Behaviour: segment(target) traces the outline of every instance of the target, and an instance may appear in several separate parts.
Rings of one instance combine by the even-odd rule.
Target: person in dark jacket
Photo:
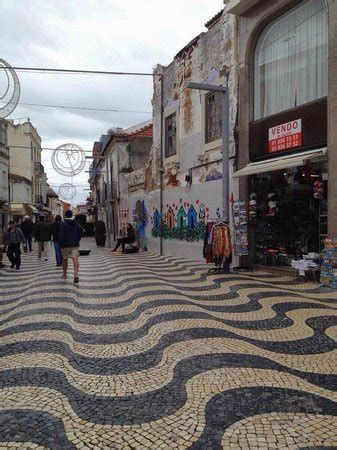
[[[11,263],[11,268],[17,267],[15,268],[19,271],[21,264],[21,254],[20,243],[25,244],[25,239],[23,234],[20,228],[16,226],[14,220],[9,222],[8,230],[4,234],[3,241],[7,248],[7,256]]]
[[[33,223],[31,219],[27,214],[24,218],[24,221],[22,222],[20,227],[26,240],[26,244],[28,247],[29,252],[33,252],[32,245],[33,225]]]
[[[39,221],[35,226],[35,230],[34,232],[36,241],[38,242],[38,258],[40,261],[42,256],[43,256],[46,262],[48,260],[47,255],[47,243],[50,241],[51,237],[51,227],[49,223],[45,221],[45,217],[41,216]]]
[[[118,238],[114,249],[113,248],[112,252],[116,252],[119,247],[122,246],[122,252],[125,252],[125,244],[130,244],[134,242],[136,237],[134,229],[131,223],[128,223],[127,226],[126,231],[127,235],[126,237]]]
[[[61,224],[62,219],[60,215],[55,216],[55,220],[52,224],[51,231],[54,248],[55,252],[56,262],[56,266],[62,266],[62,254],[59,241]]]
[[[63,260],[62,262],[63,270],[63,274],[62,278],[67,279],[68,260],[70,257],[73,261],[74,271],[74,283],[77,284],[79,283],[78,270],[79,272],[79,263],[78,259],[79,253],[79,247],[81,236],[80,228],[77,221],[73,220],[72,217],[73,215],[71,210],[67,210],[65,213],[65,217],[63,222],[61,223],[60,230],[59,244],[62,251]]]

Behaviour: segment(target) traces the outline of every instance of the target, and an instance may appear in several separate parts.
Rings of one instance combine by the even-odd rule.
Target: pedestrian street
[[[293,277],[260,271],[225,274],[209,273],[207,264],[145,252],[128,255],[110,252],[109,248],[97,248],[92,238],[82,238],[81,249],[91,249],[89,256],[80,256],[79,286],[73,284],[71,266],[68,280],[61,280],[62,270],[56,266],[52,247],[48,251],[48,261],[37,261],[37,250],[22,256],[21,271],[11,270],[5,257],[6,268],[0,271],[1,299],[1,401],[0,448],[101,449],[181,449],[316,448],[337,446],[336,431],[336,334],[337,326],[336,293],[311,282],[301,283]]]

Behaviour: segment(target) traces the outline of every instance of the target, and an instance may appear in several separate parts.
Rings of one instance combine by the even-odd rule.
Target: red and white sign
[[[268,149],[269,153],[271,153],[298,147],[302,145],[302,137],[301,118],[293,121],[289,122],[273,127],[269,129],[269,134]]]

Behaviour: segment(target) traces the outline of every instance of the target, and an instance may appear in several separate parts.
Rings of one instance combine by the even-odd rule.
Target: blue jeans
[[[56,261],[56,262],[59,266],[62,262],[62,254],[59,242],[54,242],[54,246]]]

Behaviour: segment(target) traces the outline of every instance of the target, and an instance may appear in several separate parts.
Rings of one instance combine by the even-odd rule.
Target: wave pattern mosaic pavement
[[[55,267],[51,248],[49,262],[37,261],[35,252],[23,256],[22,270],[18,273],[7,268],[1,271],[0,333],[1,377],[0,447],[69,449],[84,448],[158,449],[283,448],[332,448],[337,446],[336,342],[337,320],[337,293],[310,283],[301,284],[287,276],[278,276],[262,272],[242,272],[237,275],[210,274],[205,264],[146,253],[131,255],[113,255],[108,249],[96,248],[92,240],[84,239],[81,247],[92,248],[91,255],[80,258],[80,286],[74,286],[70,279],[65,284],[60,278],[60,270]]]

